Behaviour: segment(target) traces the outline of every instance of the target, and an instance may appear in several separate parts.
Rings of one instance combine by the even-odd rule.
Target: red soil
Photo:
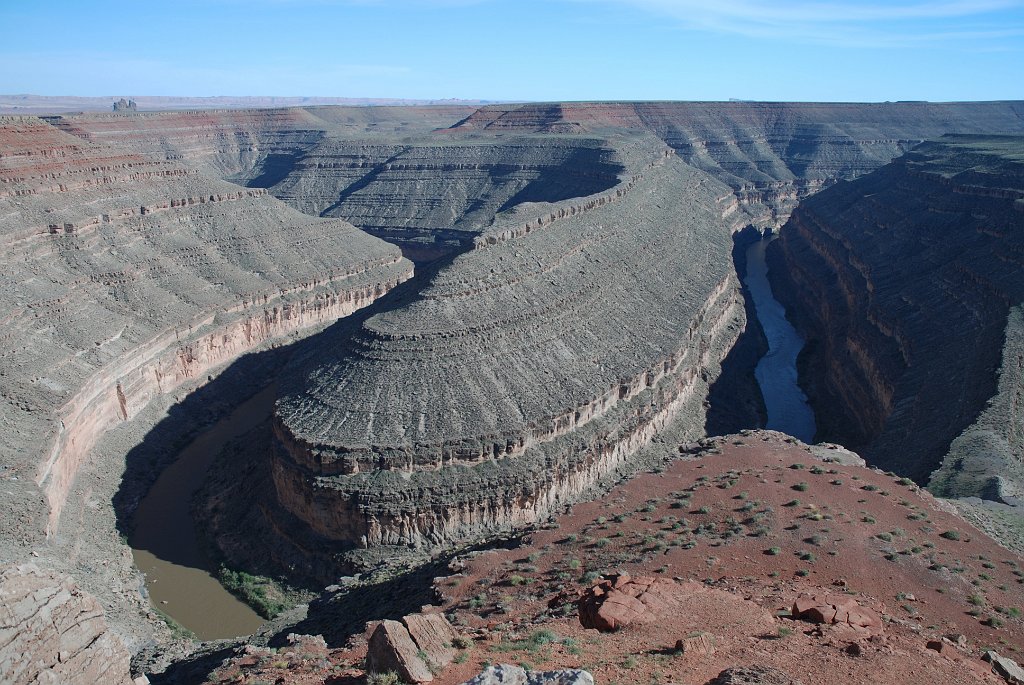
[[[909,482],[869,469],[823,462],[779,433],[756,432],[721,439],[697,458],[675,461],[662,472],[641,475],[596,501],[577,506],[513,550],[484,553],[452,564],[454,575],[434,581],[444,611],[474,643],[434,681],[440,685],[462,683],[491,663],[524,663],[535,669],[581,667],[590,670],[598,683],[706,683],[728,666],[773,666],[806,683],[999,683],[979,655],[987,647],[1019,661],[1024,654],[1024,561],[966,523],[942,503]],[[583,628],[577,618],[576,597],[600,574],[622,571],[635,575],[652,575],[680,581],[680,597],[651,620],[609,634]],[[785,617],[800,592],[846,593],[883,615],[884,635],[859,641],[838,631]],[[356,638],[350,648],[330,653],[331,674],[355,680],[366,643]],[[698,631],[712,634],[716,651],[711,656],[675,655],[675,641]],[[968,647],[934,652],[926,643],[953,634],[966,635]],[[309,670],[286,668],[286,682],[334,682]],[[261,670],[262,676],[274,682],[273,672]]]

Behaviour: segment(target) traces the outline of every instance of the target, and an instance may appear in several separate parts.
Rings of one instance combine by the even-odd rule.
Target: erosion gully
[[[270,416],[277,389],[273,383],[235,407],[232,412],[201,433],[179,453],[175,461],[159,476],[134,514],[134,524],[130,542],[137,567],[144,572],[152,605],[203,640],[235,637],[254,633],[263,620],[255,611],[224,589],[216,577],[216,571],[201,549],[190,509],[194,493],[201,487],[211,464],[227,443],[256,427]],[[767,427],[810,442],[815,432],[814,416],[797,381],[796,360],[804,341],[786,319],[784,307],[772,295],[765,255],[770,238],[756,242],[747,248],[745,282],[770,348],[756,366],[755,375],[763,395],[767,411]],[[418,290],[431,278],[421,278]],[[425,271],[436,273],[437,265]]]

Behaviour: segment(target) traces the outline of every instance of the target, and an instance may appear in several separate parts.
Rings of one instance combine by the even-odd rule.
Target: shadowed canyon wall
[[[870,462],[925,481],[940,464],[954,440],[986,410],[987,426],[958,441],[956,463],[948,463],[936,487],[952,494],[996,494],[992,481],[999,474],[1019,479],[1021,454],[1016,402],[1020,392],[1020,307],[1024,292],[1024,137],[949,136],[920,146],[876,172],[849,183],[841,183],[803,202],[783,229],[774,254],[773,282],[808,342],[801,375],[819,419],[819,436],[861,451]],[[1002,445],[988,457],[986,444],[994,440]]]

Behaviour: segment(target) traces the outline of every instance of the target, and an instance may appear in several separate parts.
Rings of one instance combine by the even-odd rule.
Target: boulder
[[[421,651],[426,654],[428,663],[436,669],[445,667],[456,657],[456,651],[453,646],[453,642],[457,636],[456,632],[444,616],[436,613],[431,614],[412,614],[404,617],[403,621],[411,637]]]
[[[771,667],[757,666],[752,667],[730,668],[723,671],[715,678],[706,685],[802,685],[800,681],[792,678],[784,672]]]
[[[428,664],[418,655],[419,649],[403,623],[391,620],[383,620],[373,632],[369,641],[366,662],[366,669],[369,674],[395,672],[404,683],[425,683],[433,680],[433,675]]]
[[[929,640],[926,644],[927,649],[937,652],[947,658],[955,660],[959,660],[963,657],[954,646],[949,642],[945,640]]]
[[[448,665],[457,654],[453,646],[457,633],[444,616],[438,613],[417,613],[403,617],[402,622],[383,620],[373,632],[369,641],[366,663],[368,673],[396,672],[406,683],[423,683],[432,681],[434,674]]]
[[[551,671],[527,671],[521,667],[502,664],[486,668],[487,669],[462,685],[594,685],[594,678],[588,671],[577,669],[570,669]]]
[[[684,655],[691,656],[707,656],[715,654],[715,639],[713,635],[701,632],[695,635],[691,635],[676,641],[675,649]]]
[[[997,652],[989,650],[983,654],[983,659],[987,662],[991,663],[993,672],[999,675],[1012,685],[1024,685],[1024,670],[1015,660],[1000,656]]]

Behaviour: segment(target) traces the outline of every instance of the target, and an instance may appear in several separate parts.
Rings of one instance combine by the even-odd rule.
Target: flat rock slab
[[[992,670],[997,674],[1003,677],[1006,681],[1012,685],[1024,685],[1024,669],[1014,660],[1001,656],[996,652],[990,650],[985,652],[983,656],[984,660],[992,664]]]
[[[108,683],[112,685],[128,685],[133,682],[129,674],[130,655],[120,639],[108,629],[102,608],[95,598],[85,593],[69,578],[50,571],[43,571],[32,564],[4,568],[0,574],[0,681],[16,685],[34,683],[60,683],[68,685],[89,685],[93,683]]]

